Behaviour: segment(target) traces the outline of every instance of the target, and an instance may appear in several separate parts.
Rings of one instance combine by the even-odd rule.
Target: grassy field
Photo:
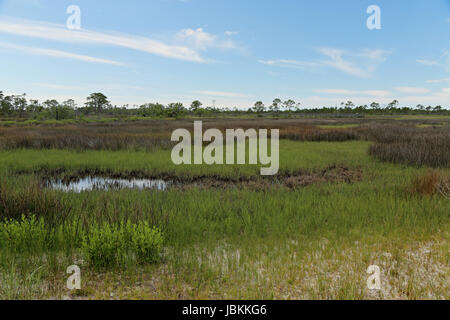
[[[281,123],[280,171],[277,177],[263,178],[259,176],[259,165],[217,165],[175,166],[171,161],[169,144],[159,143],[150,151],[134,140],[127,140],[137,146],[93,149],[79,147],[90,144],[78,141],[75,147],[65,138],[47,148],[41,145],[42,136],[54,127],[39,127],[40,132],[33,131],[24,145],[18,140],[0,150],[0,217],[4,219],[0,229],[0,299],[211,299],[449,299],[449,197],[445,184],[449,181],[448,150],[430,151],[439,161],[422,158],[411,166],[411,159],[421,153],[395,153],[399,146],[410,146],[411,138],[392,142],[387,138],[369,134],[372,127],[366,123],[289,123]],[[185,187],[143,191],[128,189],[74,193],[43,188],[42,179],[79,176],[84,173],[100,175],[155,178],[180,181]],[[82,290],[70,291],[66,288],[66,268],[74,264],[81,267]],[[418,128],[413,123],[411,134],[432,139],[436,136],[447,138],[449,126],[434,128]],[[367,267],[377,264],[381,270],[382,290],[367,290]],[[171,131],[143,125],[141,132],[165,140]],[[1,136],[18,135],[14,126]],[[116,135],[130,134],[130,129],[122,129]],[[273,128],[280,124],[275,120],[267,120]],[[230,122],[219,127],[241,125]],[[396,163],[385,161],[390,154]],[[382,146],[372,151],[375,141]],[[446,147],[439,139],[435,145]],[[187,121],[172,126],[186,126]],[[220,187],[210,181],[221,181]]]

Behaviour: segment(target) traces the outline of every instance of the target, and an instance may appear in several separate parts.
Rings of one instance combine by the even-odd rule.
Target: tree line
[[[272,104],[267,106],[261,101],[257,101],[252,107],[245,110],[240,110],[236,108],[224,108],[206,107],[198,100],[193,101],[190,106],[186,107],[180,102],[165,105],[158,103],[148,103],[138,106],[112,106],[107,97],[102,93],[93,93],[88,96],[83,106],[78,106],[73,99],[60,102],[53,99],[41,102],[31,99],[27,101],[26,94],[18,95],[6,95],[0,90],[0,116],[5,117],[43,120],[52,119],[56,120],[69,119],[75,119],[86,116],[94,115],[128,116],[151,117],[163,117],[176,118],[188,115],[199,116],[205,116],[224,113],[243,114],[311,114],[351,114],[355,115],[374,114],[422,114],[426,113],[443,114],[450,114],[450,110],[437,106],[425,106],[420,104],[414,107],[399,107],[399,103],[396,99],[385,105],[375,102],[368,105],[355,105],[352,101],[342,102],[339,107],[304,108],[301,104],[291,99],[284,101],[278,98],[273,100]]]

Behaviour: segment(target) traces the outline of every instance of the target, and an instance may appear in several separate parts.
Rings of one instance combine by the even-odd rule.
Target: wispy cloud
[[[410,87],[396,87],[396,90],[403,93],[416,94],[423,94],[428,93],[432,90],[426,89],[428,88]]]
[[[277,60],[259,60],[258,62],[263,64],[268,65],[283,67],[295,68],[299,68],[316,67],[321,65],[319,64],[314,62],[306,61],[295,60],[283,59],[279,59]]]
[[[138,91],[144,91],[149,89],[141,86],[117,83],[87,83],[82,86],[78,86],[66,85],[55,83],[35,83],[34,85],[41,87],[52,89],[61,90],[97,90],[101,91],[102,90],[109,90],[114,91],[118,90],[123,89]]]
[[[236,49],[237,45],[232,41],[227,39],[225,40],[221,39],[217,36],[204,31],[202,28],[192,29],[188,28],[180,31],[177,35],[177,39],[182,43],[189,47],[197,50],[204,51],[211,48],[226,49]]]
[[[110,32],[99,32],[87,30],[68,30],[65,26],[51,23],[32,21],[4,19],[0,22],[0,32],[23,36],[43,39],[61,42],[87,44],[108,45],[128,48],[170,58],[196,62],[206,62],[196,50],[187,46],[166,44],[161,41],[155,40],[145,37],[133,35]]]
[[[221,97],[234,98],[238,98],[251,97],[251,96],[244,94],[231,92],[213,91],[208,91],[202,90],[204,91],[196,91],[193,93],[198,94],[213,97]]]
[[[320,90],[315,90],[315,92],[320,93],[335,95],[342,95],[346,96],[353,95],[359,95],[375,97],[385,97],[391,95],[391,91],[379,90],[357,90],[337,89],[318,89]]]
[[[82,61],[92,63],[108,64],[112,65],[123,66],[124,64],[116,61],[99,58],[83,55],[76,54],[64,51],[54,50],[41,48],[22,46],[6,43],[0,42],[0,47],[20,51],[25,53],[52,57],[69,59]]]
[[[426,66],[436,66],[444,68],[446,71],[450,72],[450,50],[444,50],[440,57],[436,59],[432,60],[419,59],[415,61]]]
[[[238,34],[238,32],[234,31],[226,31],[223,33],[227,36],[232,36]]]
[[[45,83],[37,83],[34,85],[41,87],[50,89],[61,90],[78,90],[82,89],[81,87],[64,85],[59,84]]]
[[[359,77],[369,77],[375,70],[378,65],[386,60],[386,56],[390,53],[381,49],[376,49],[372,50],[366,49],[358,53],[348,52],[340,49],[332,48],[319,48],[318,52],[329,58],[328,60],[323,60],[322,63],[341,71],[347,74]]]
[[[318,59],[313,61],[281,59],[275,60],[259,60],[260,63],[273,66],[296,68],[306,68],[329,67],[333,68],[353,76],[366,78],[371,76],[376,69],[377,66],[385,61],[389,52],[381,49],[375,49],[373,50],[365,49],[358,52],[349,52],[338,48],[323,47],[315,50],[327,59]]]
[[[428,83],[437,83],[446,82],[450,82],[450,78],[445,78],[441,79],[429,80],[425,81]]]
[[[438,65],[438,61],[432,60],[417,59],[416,62],[427,66],[431,66]]]

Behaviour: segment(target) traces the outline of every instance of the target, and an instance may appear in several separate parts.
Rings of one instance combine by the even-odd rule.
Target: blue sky
[[[216,106],[247,108],[259,99],[269,105],[274,98],[293,99],[306,107],[332,106],[348,100],[367,105],[373,101],[387,103],[396,98],[403,105],[414,106],[418,104],[450,106],[450,0],[371,0],[336,1],[264,0],[133,0],[124,1],[91,0],[0,0],[0,89],[9,94],[27,93],[30,98],[64,100],[73,97],[80,105],[91,92],[102,91],[117,105],[156,102],[166,103],[180,101],[188,106],[193,99],[200,99],[206,106],[216,99]],[[68,5],[77,5],[81,11],[81,30],[69,30],[65,24],[69,16],[66,12]],[[366,11],[371,4],[381,8],[381,30],[368,30],[366,23],[370,15]]]

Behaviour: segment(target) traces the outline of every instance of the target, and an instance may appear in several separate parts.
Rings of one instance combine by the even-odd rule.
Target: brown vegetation
[[[370,149],[370,154],[383,161],[421,166],[448,167],[450,162],[450,126],[446,125],[439,127],[426,127],[418,128],[416,122],[379,121],[360,119],[355,120],[317,119],[227,119],[203,119],[203,130],[216,127],[220,130],[241,128],[245,130],[251,128],[258,129],[280,129],[280,138],[301,141],[344,141],[361,139],[372,140],[376,142]],[[150,151],[159,148],[171,148],[175,143],[170,141],[172,131],[179,128],[185,128],[192,131],[194,119],[182,120],[151,120],[86,123],[58,125],[39,125],[0,127],[0,150],[18,148],[96,150],[104,149],[109,150],[138,149]],[[360,126],[352,127],[344,126],[349,124]],[[319,125],[328,125],[329,127],[319,127]]]
[[[0,149],[30,148],[43,149],[112,150],[135,149],[151,150],[157,148],[170,148],[175,144],[170,141],[172,131],[179,128],[193,129],[193,119],[187,120],[160,120],[128,121],[105,123],[87,123],[56,125],[37,125],[0,127]],[[261,120],[253,119],[203,119],[204,130],[211,128],[217,128],[223,131],[227,129],[247,128],[262,129],[280,129],[281,138],[304,141],[344,141],[358,138],[355,129],[324,129],[314,126],[318,124],[328,124],[336,122],[295,119],[278,120],[268,119]]]
[[[370,149],[370,154],[375,157],[383,161],[421,166],[444,167],[449,167],[450,163],[450,126],[427,128],[419,128],[401,125],[394,126],[390,125],[375,125],[369,127],[369,134],[376,142]]]
[[[422,195],[441,195],[446,197],[450,197],[450,175],[446,175],[438,170],[427,171],[424,175],[415,178],[413,181],[412,192]]]

